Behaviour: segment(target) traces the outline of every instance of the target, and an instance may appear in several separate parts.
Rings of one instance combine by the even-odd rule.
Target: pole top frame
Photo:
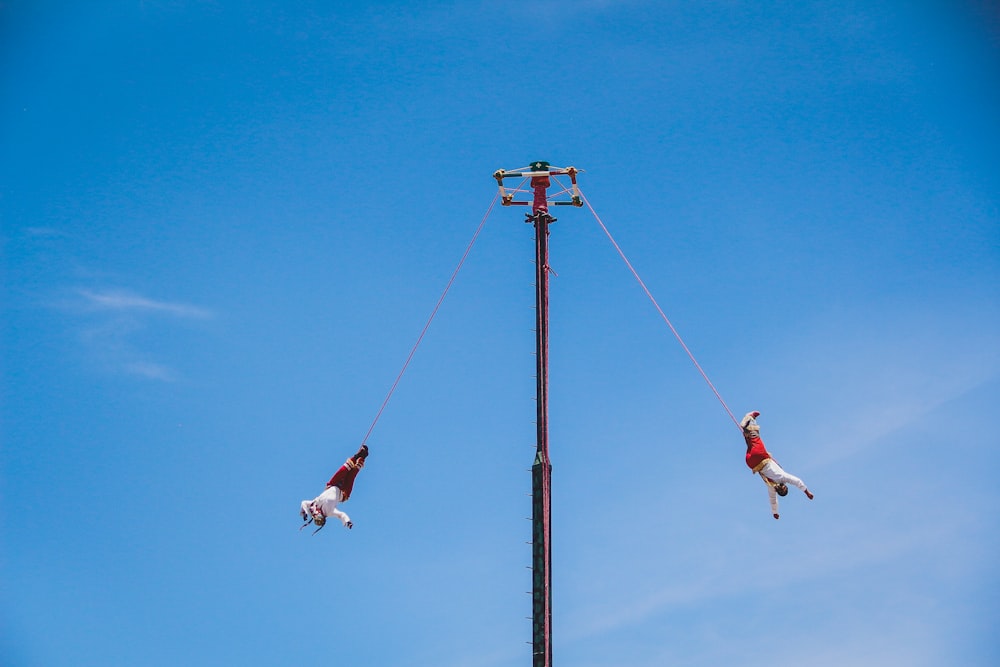
[[[547,188],[552,180],[560,187],[551,193],[546,193],[546,202],[548,206],[570,206],[583,207],[582,196],[576,182],[577,175],[583,171],[572,166],[566,167],[555,167],[544,161],[534,161],[529,166],[510,170],[499,169],[492,174],[498,184],[502,206],[533,206],[537,202],[515,199],[519,194],[530,192],[543,184]],[[505,189],[504,180],[508,178],[519,178],[523,180],[512,190]],[[568,186],[563,183],[559,176],[568,176],[570,181]],[[529,178],[531,180],[530,189],[524,187]]]

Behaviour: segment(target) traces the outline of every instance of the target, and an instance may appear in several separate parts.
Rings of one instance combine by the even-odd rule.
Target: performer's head
[[[783,497],[787,495],[788,491],[787,485],[783,482],[778,482],[780,483],[775,484],[775,490],[777,494]]]
[[[315,502],[309,506],[309,514],[314,524],[319,528],[323,527],[326,521],[326,517],[320,508]]]

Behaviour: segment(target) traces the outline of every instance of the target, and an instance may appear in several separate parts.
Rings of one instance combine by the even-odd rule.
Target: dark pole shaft
[[[548,252],[548,225],[553,220],[548,214],[545,202],[545,190],[549,184],[549,178],[532,179],[535,192],[533,220],[536,244],[536,313],[537,447],[536,456],[532,467],[533,577],[533,667],[552,667],[552,635],[551,631],[552,611],[551,582],[551,466],[548,447],[548,290],[549,279]]]

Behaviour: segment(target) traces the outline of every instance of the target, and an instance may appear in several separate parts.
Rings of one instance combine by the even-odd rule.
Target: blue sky
[[[1000,658],[998,437],[993,417],[1000,394],[1000,13],[991,1],[797,2],[585,0],[569,3],[258,1],[73,3],[0,1],[0,656],[11,666],[352,664],[502,667],[530,664],[530,475],[534,446],[533,239],[519,209],[495,209],[369,440],[372,454],[346,506],[356,528],[298,532],[297,509],[358,446],[496,191],[491,173],[541,160],[581,168],[580,187],[735,414],[760,409],[763,438],[777,458],[817,494],[811,503],[793,489],[774,522],[764,486],[745,469],[741,436],[586,209],[560,209],[552,231],[550,435],[554,491],[554,662],[578,667],[764,665],[793,660],[820,667],[996,665]]]

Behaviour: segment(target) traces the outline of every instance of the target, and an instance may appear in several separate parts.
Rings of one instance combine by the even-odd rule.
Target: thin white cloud
[[[667,609],[687,607],[711,599],[721,599],[766,591],[775,588],[775,580],[765,577],[755,579],[746,577],[739,555],[720,555],[719,559],[698,572],[689,573],[684,580],[652,591],[644,596],[617,603],[605,600],[597,607],[583,612],[565,632],[566,641],[573,642],[607,633],[623,627],[634,626]],[[779,586],[792,587],[810,581],[827,578],[876,564],[896,561],[904,554],[916,552],[923,553],[932,545],[941,543],[948,532],[917,527],[907,533],[879,537],[879,542],[860,531],[851,535],[844,535],[822,541],[823,549],[812,553],[796,552],[794,557],[778,558],[768,566],[772,571],[781,573]],[[868,547],[862,550],[855,548],[862,536]]]
[[[101,292],[82,289],[78,292],[87,302],[90,306],[105,310],[118,311],[140,311],[160,313],[183,318],[197,318],[204,319],[212,316],[211,311],[192,305],[155,300],[125,291],[107,291]]]
[[[808,468],[827,467],[856,456],[950,402],[995,379],[1000,373],[1000,346],[995,343],[993,321],[967,318],[956,322],[914,322],[905,319],[892,331],[874,328],[863,335],[845,339],[822,339],[817,336],[774,364],[787,370],[788,380],[793,386],[809,387],[808,395],[814,399],[811,417],[797,427],[804,442],[811,443]],[[837,425],[830,429],[830,420]]]
[[[177,380],[177,375],[175,371],[165,366],[153,362],[143,361],[135,361],[124,364],[124,369],[127,373],[150,379],[171,382]]]
[[[77,298],[63,306],[67,311],[85,316],[88,320],[79,333],[92,361],[107,371],[160,382],[174,382],[182,375],[171,366],[152,358],[152,353],[137,341],[143,333],[155,326],[153,320],[159,320],[159,326],[163,326],[163,319],[178,320],[205,320],[213,317],[214,313],[208,309],[184,303],[153,299],[131,291],[119,289],[96,289],[80,288],[75,290]]]

